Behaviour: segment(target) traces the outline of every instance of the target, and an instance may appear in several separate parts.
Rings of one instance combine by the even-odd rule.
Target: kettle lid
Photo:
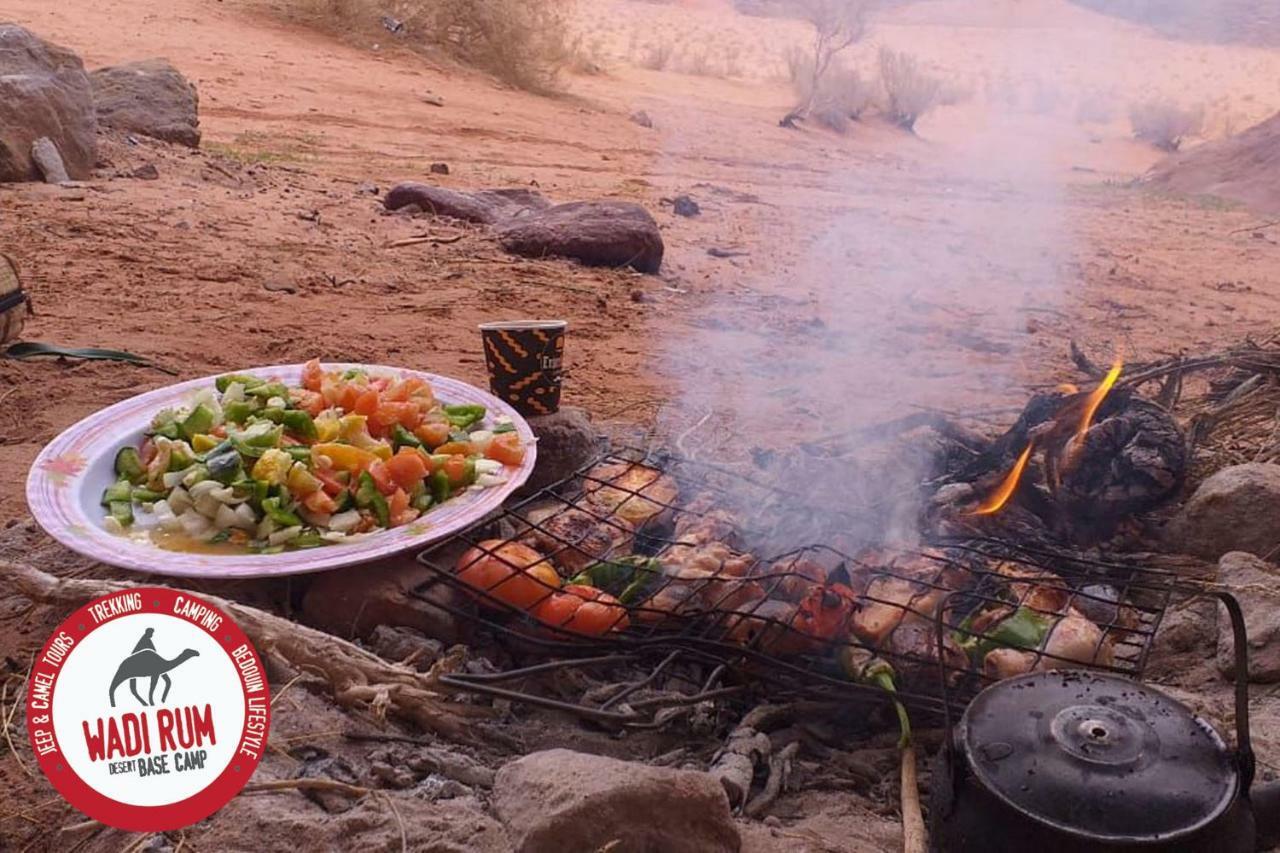
[[[974,699],[959,722],[955,738],[976,780],[1004,803],[1030,819],[1083,838],[1120,843],[1172,839],[1201,829],[1228,809],[1237,795],[1238,777],[1232,753],[1215,730],[1175,700],[1151,688],[1123,678],[1084,671],[1050,671],[1023,675],[991,685]]]

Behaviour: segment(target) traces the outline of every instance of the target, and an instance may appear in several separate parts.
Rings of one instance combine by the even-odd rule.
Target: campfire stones
[[[1232,552],[1224,555],[1219,562],[1219,583],[1239,600],[1244,615],[1249,644],[1249,680],[1258,683],[1280,683],[1280,568],[1248,553]],[[1219,606],[1219,636],[1217,646],[1217,665],[1224,677],[1235,677],[1235,668],[1232,635],[1224,608]]]
[[[1172,549],[1216,560],[1228,552],[1241,551],[1260,556],[1270,555],[1280,544],[1280,464],[1250,463],[1224,468],[1205,479],[1166,530],[1166,542]]]
[[[609,850],[613,853],[639,853],[658,849],[667,853],[737,853],[742,841],[730,813],[727,797],[721,784],[708,773],[657,767],[560,749],[532,753],[506,765],[497,773],[492,798],[493,809],[506,826],[519,853],[559,853],[572,850]]]
[[[201,136],[199,126],[197,89],[174,66],[164,59],[151,59],[95,70],[90,76],[98,122],[105,126],[195,148],[199,147]]]
[[[378,626],[404,626],[447,643],[457,642],[459,636],[458,627],[446,610],[408,595],[408,591],[430,578],[430,571],[410,557],[400,557],[325,573],[315,577],[304,595],[301,611],[306,622],[341,637],[371,637]],[[424,594],[453,596],[455,592],[435,584]]]
[[[601,440],[587,413],[580,408],[563,406],[558,412],[548,415],[531,417],[527,419],[538,440],[538,458],[529,480],[517,494],[528,495],[559,481],[586,465],[599,455]]]

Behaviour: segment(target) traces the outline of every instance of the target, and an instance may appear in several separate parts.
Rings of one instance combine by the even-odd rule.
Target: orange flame
[[[1079,446],[1089,429],[1098,410],[1122,372],[1123,364],[1122,359],[1118,356],[1110,370],[1096,389],[1086,399],[1079,426],[1070,443],[1071,446]]]
[[[969,514],[976,515],[989,515],[999,512],[1013,495],[1034,449],[1034,443],[1029,443],[1009,473],[996,490],[974,510]]]

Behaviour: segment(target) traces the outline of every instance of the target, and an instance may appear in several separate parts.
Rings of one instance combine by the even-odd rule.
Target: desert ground
[[[565,403],[586,409],[600,425],[731,458],[921,410],[977,413],[992,425],[1010,417],[1030,390],[1077,379],[1067,354],[1072,339],[1101,361],[1200,352],[1274,331],[1280,284],[1280,244],[1250,228],[1268,217],[1222,198],[1161,195],[1136,180],[1165,155],[1130,136],[1126,110],[1135,99],[1158,96],[1206,106],[1205,130],[1190,146],[1237,132],[1280,110],[1280,51],[1173,40],[1058,0],[944,0],[911,4],[878,18],[852,62],[869,70],[880,44],[913,52],[964,96],[924,117],[913,136],[870,117],[841,135],[809,124],[793,131],[777,124],[792,104],[784,53],[808,38],[802,23],[737,15],[725,4],[584,0],[574,29],[591,69],[568,72],[563,95],[544,97],[512,90],[475,71],[408,51],[395,38],[334,37],[290,18],[287,0],[0,0],[0,15],[80,53],[88,68],[163,55],[199,87],[202,149],[104,137],[98,177],[75,187],[0,185],[0,248],[16,258],[36,306],[24,338],[67,345],[123,348],[148,357],[163,370],[119,363],[0,362],[0,560],[37,559],[44,568],[123,577],[72,556],[39,532],[24,506],[25,474],[40,448],[64,428],[105,405],[179,379],[315,357],[401,365],[486,384],[476,324],[488,320],[549,316],[569,320]],[[379,195],[405,179],[458,188],[533,187],[555,201],[612,197],[646,205],[661,227],[667,255],[659,275],[505,256],[480,229],[383,213]],[[0,748],[0,780],[13,793],[0,808],[0,848],[18,850],[248,849],[262,839],[324,848],[335,831],[367,839],[370,849],[399,849],[394,828],[374,801],[334,818],[297,793],[246,797],[181,836],[142,839],[101,827],[58,832],[82,820],[31,768],[24,729],[14,720],[12,749]],[[896,849],[895,813],[824,792],[783,798],[782,822],[743,829],[748,849]],[[413,839],[436,850],[502,849],[501,828],[481,812],[444,802],[418,805],[437,823]],[[17,606],[0,608],[0,641],[11,676],[20,676],[60,614]],[[272,736],[282,745],[340,725],[342,715],[317,694],[294,690]],[[425,232],[459,241],[390,248],[388,243]],[[698,201],[699,217],[676,216],[669,201],[680,194]],[[283,774],[292,758],[280,751],[259,772]],[[256,840],[242,827],[280,821]],[[149,162],[159,180],[128,177]],[[4,713],[21,679],[5,683]],[[653,128],[627,119],[643,109]]]

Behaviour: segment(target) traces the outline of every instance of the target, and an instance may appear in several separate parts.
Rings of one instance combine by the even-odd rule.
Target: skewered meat
[[[865,570],[855,573],[853,580],[861,597],[860,608],[853,621],[852,630],[859,640],[877,648],[909,613],[914,613],[926,619],[931,618],[950,592],[965,590],[973,584],[974,576],[953,564],[938,550],[926,549],[918,552],[873,552],[857,561]],[[865,571],[867,565],[883,566],[885,572]]]
[[[669,508],[677,499],[679,490],[673,478],[656,469],[625,461],[600,463],[588,471],[584,486],[587,502],[594,507],[628,521],[638,529],[650,523],[658,523],[669,514]]]
[[[1072,608],[1064,617],[1045,617],[1055,621],[1041,645],[1042,652],[1011,648],[999,648],[989,651],[983,658],[983,671],[989,678],[1002,679],[1034,671],[1044,671],[1057,668],[1070,667],[1073,663],[1086,666],[1110,666],[1114,663],[1113,642],[1099,627]]]
[[[632,609],[632,617],[638,622],[646,624],[657,624],[700,609],[699,599],[693,588],[685,583],[665,583],[650,597]]]
[[[716,506],[716,496],[704,491],[691,501],[677,515],[674,526],[674,537],[676,541],[687,544],[699,545],[714,541],[721,541],[733,545],[736,541],[738,522],[734,515],[727,510]]]
[[[1028,570],[1006,561],[1000,561],[994,567],[995,573],[1012,580],[1006,586],[1014,600],[1033,610],[1057,613],[1065,612],[1073,594],[1071,588],[1061,576],[1046,571],[1038,572]]]
[[[699,545],[685,544],[676,544],[659,554],[658,558],[666,568],[696,569],[733,577],[744,577],[757,562],[752,555],[736,551],[723,542],[711,541]]]
[[[816,560],[804,555],[798,555],[779,560],[757,575],[762,584],[772,597],[794,602],[802,600],[812,588],[822,586],[827,582],[829,575],[828,569]]]
[[[522,540],[549,555],[564,577],[572,577],[595,561],[611,556],[622,556],[629,553],[634,540],[634,527],[622,517],[612,517],[606,520],[578,508],[569,508],[554,512],[539,519],[531,513],[531,520],[537,525],[523,536]]]
[[[725,623],[728,641],[751,648],[766,654],[784,656],[803,652],[808,644],[805,639],[794,627],[798,614],[797,604],[767,598],[757,603],[746,612],[729,617]]]

